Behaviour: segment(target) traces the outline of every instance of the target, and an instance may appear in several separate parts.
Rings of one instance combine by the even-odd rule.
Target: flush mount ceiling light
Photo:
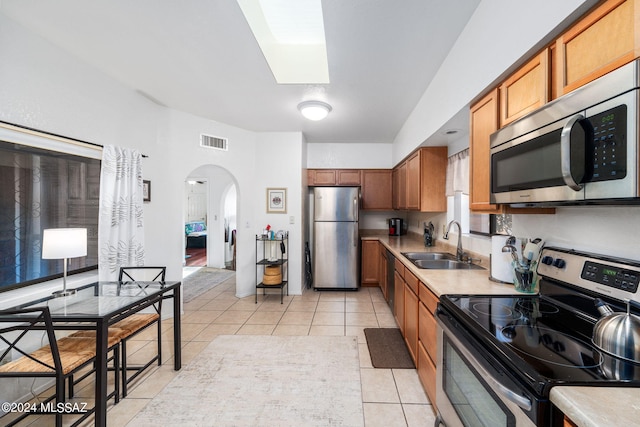
[[[278,84],[303,84],[308,83],[329,84],[328,65],[322,8],[321,0],[297,0],[293,1],[279,0],[236,0],[239,5]]]
[[[298,109],[304,117],[310,120],[317,121],[324,119],[331,112],[332,108],[329,104],[321,101],[304,101],[298,104]]]

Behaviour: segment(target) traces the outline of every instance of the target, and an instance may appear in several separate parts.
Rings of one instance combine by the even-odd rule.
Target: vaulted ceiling
[[[478,4],[480,0],[322,0],[329,67],[330,83],[325,85],[277,84],[236,1],[230,0],[55,0],[0,0],[0,12],[99,70],[162,105],[249,130],[258,131],[303,131],[308,142],[392,142],[427,87]],[[312,95],[318,95],[332,105],[333,110],[325,121],[314,122],[301,118],[296,104]]]

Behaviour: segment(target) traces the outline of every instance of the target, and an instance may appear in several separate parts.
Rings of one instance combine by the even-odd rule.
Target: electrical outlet
[[[295,224],[295,218],[294,216],[290,216],[289,221],[290,224]]]

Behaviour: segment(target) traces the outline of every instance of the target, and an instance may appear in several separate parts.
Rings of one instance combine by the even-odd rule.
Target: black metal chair
[[[68,379],[72,383],[72,376],[95,361],[95,339],[66,337],[57,339],[48,307],[29,309],[0,311],[0,360],[8,361],[0,366],[0,377],[7,378],[49,378],[55,380],[55,394],[36,404],[35,411],[28,411],[14,419],[1,424],[9,426],[14,426],[29,415],[41,415],[46,412],[48,402],[56,404],[65,402],[65,384]],[[71,425],[78,425],[94,412],[96,408],[90,408],[85,412],[80,410],[65,412],[65,414],[78,414],[82,416]],[[56,426],[62,426],[62,412],[55,412]],[[116,346],[116,342],[109,340],[109,347]],[[118,355],[114,354],[115,365],[118,366]]]
[[[120,331],[119,335],[121,339],[121,358],[122,384],[122,398],[127,396],[127,386],[150,366],[156,361],[159,367],[162,363],[162,349],[161,336],[162,332],[161,317],[162,299],[159,299],[157,303],[153,305],[154,309],[154,313],[135,313],[120,321],[108,329],[111,331],[112,327]],[[127,341],[154,324],[157,324],[157,353],[148,361],[142,365],[134,366],[129,366],[127,359]],[[165,282],[166,267],[142,266],[132,266],[130,267],[121,267],[119,273],[118,281],[123,285],[132,284],[139,282]],[[128,376],[127,371],[136,371],[133,375]],[[144,287],[140,286],[140,292],[144,292]]]

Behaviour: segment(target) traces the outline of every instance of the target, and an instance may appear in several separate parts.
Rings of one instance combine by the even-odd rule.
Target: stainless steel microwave
[[[551,102],[491,135],[490,166],[491,202],[519,206],[554,206],[588,204],[640,204],[638,185],[639,163],[638,107],[640,96],[640,62],[634,61],[582,87]]]

